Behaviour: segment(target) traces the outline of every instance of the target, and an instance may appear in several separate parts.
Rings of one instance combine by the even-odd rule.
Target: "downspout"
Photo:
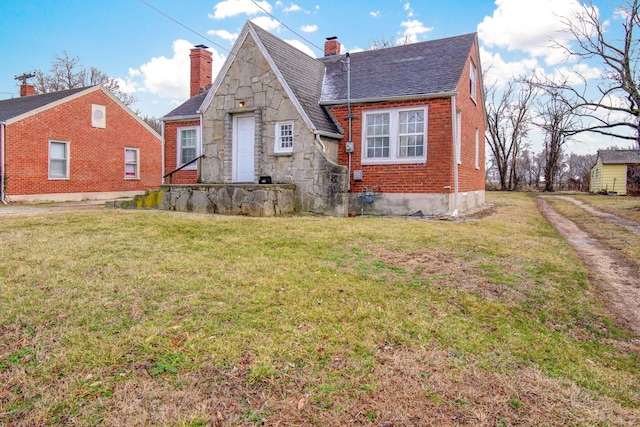
[[[162,138],[161,149],[161,177],[162,175],[161,182],[163,184],[165,184],[165,122],[161,120],[161,134]]]
[[[350,60],[350,56],[348,52],[346,54],[347,80],[347,96],[348,118],[348,144],[352,144],[352,123],[351,100],[351,79]],[[347,190],[350,191],[351,189],[350,183],[351,179],[351,172],[352,150],[347,150],[348,154],[348,171]]]
[[[458,216],[458,194],[459,190],[458,169],[458,146],[457,142],[461,135],[458,135],[459,131],[458,127],[457,116],[456,98],[454,95],[452,98],[452,107],[453,137],[453,153],[454,175],[454,209],[451,216]],[[460,144],[461,146],[461,139]]]
[[[0,202],[5,205],[7,204],[5,192],[5,123],[0,121],[0,155],[1,159],[0,168],[0,192],[1,196],[0,198]]]
[[[199,109],[199,147],[200,151],[197,156],[203,155],[203,127],[204,115]],[[196,181],[198,184],[202,182],[202,156],[197,161],[196,165],[197,169],[197,174]]]

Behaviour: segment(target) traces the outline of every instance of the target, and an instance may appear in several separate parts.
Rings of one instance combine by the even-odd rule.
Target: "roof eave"
[[[200,113],[196,115],[172,116],[166,116],[161,118],[160,120],[164,122],[188,121],[195,120],[199,120],[200,118]]]
[[[344,134],[340,134],[327,131],[318,130],[314,132],[314,133],[320,136],[340,140],[344,138]]]
[[[391,102],[409,100],[444,98],[450,98],[456,96],[457,92],[444,92],[432,94],[425,94],[407,95],[384,97],[377,97],[357,99],[351,99],[349,103],[353,104],[371,103],[382,102]],[[346,99],[338,99],[340,100],[321,101],[320,104],[324,106],[341,105],[347,104],[348,100]]]

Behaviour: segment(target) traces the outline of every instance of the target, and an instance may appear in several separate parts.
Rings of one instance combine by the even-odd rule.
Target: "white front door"
[[[250,183],[254,182],[254,172],[255,128],[254,115],[233,116],[233,127],[232,154],[233,158],[232,165],[232,179],[234,183]]]

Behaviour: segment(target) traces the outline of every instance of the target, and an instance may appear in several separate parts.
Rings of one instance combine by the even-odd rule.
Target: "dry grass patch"
[[[0,218],[0,410],[0,419],[7,425],[179,425],[441,425],[605,425],[607,419],[620,421],[616,425],[636,425],[640,403],[638,346],[627,331],[617,329],[594,295],[585,271],[571,249],[539,215],[531,198],[517,194],[490,194],[495,211],[485,218],[448,222],[413,219],[299,217],[263,219],[155,212],[98,210]]]

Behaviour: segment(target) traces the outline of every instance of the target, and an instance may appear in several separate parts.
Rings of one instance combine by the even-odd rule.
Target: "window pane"
[[[137,176],[136,171],[137,169],[135,164],[126,164],[125,167],[125,176],[128,177],[133,177]]]
[[[367,115],[367,136],[383,136],[389,134],[389,113],[383,114],[373,114]]]
[[[293,125],[289,123],[290,124],[281,124],[279,130],[280,148],[291,148],[293,145]]]
[[[64,160],[56,160],[52,159],[50,162],[50,176],[53,177],[62,177],[62,178],[66,177],[66,161]]]
[[[62,143],[51,142],[50,148],[51,158],[54,159],[65,159],[66,157],[66,144]]]
[[[399,157],[416,157],[423,156],[424,152],[424,139],[422,135],[415,135],[411,136],[400,136],[400,144]]]
[[[125,152],[125,162],[136,162],[137,160],[137,154],[136,150],[126,149]]]

